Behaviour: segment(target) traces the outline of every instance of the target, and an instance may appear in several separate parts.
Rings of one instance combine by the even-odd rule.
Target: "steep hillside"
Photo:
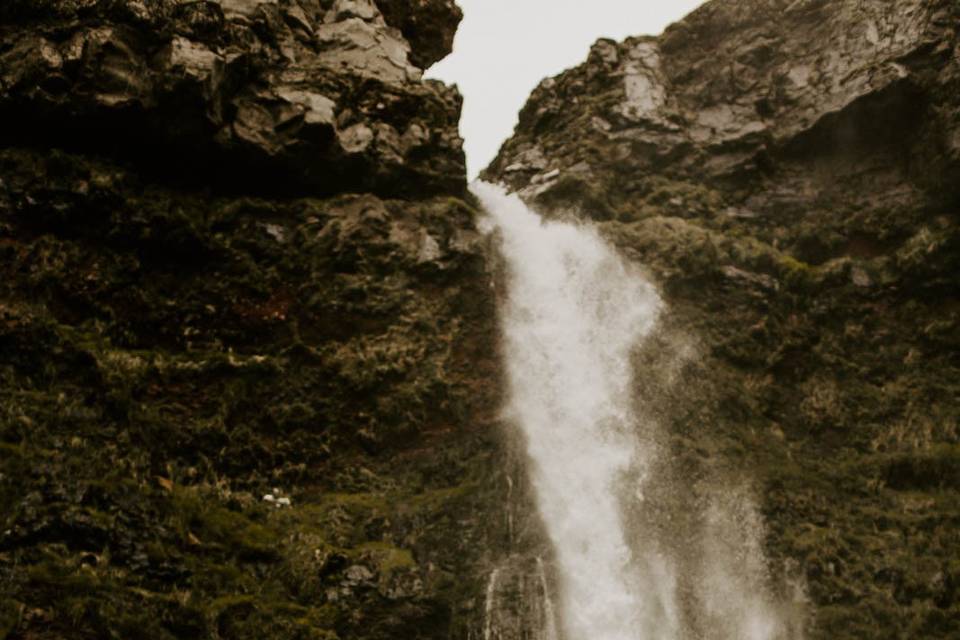
[[[505,535],[500,498],[507,464],[494,424],[499,392],[493,300],[483,241],[466,202],[457,91],[422,78],[422,68],[447,54],[461,13],[450,0],[404,3],[363,0],[5,0],[0,7],[0,450],[0,638],[271,638],[326,639],[465,638],[482,614],[483,581]]]
[[[639,405],[669,432],[677,482],[691,488],[688,496],[667,495],[675,517],[689,517],[684,501],[705,495],[709,487],[751,483],[767,522],[766,545],[781,586],[800,579],[806,594],[810,638],[946,638],[960,635],[960,287],[960,6],[952,0],[713,0],[659,36],[596,42],[586,63],[540,84],[523,110],[516,131],[484,176],[503,182],[553,216],[585,216],[655,277],[669,306],[656,340],[636,354]]]

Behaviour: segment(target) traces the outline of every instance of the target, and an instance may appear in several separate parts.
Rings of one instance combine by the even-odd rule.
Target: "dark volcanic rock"
[[[422,80],[418,65],[442,55],[456,22],[448,2],[421,2],[393,29],[371,1],[8,0],[0,4],[0,332],[0,638],[175,638],[357,640],[476,637],[485,578],[502,545],[505,450],[495,423],[499,392],[494,303],[484,241],[476,229],[476,211],[462,199],[465,176],[457,128],[460,100],[454,89]]]
[[[589,217],[632,258],[652,271],[670,305],[659,335],[637,355],[644,374],[637,395],[671,433],[673,456],[691,487],[702,477],[750,475],[756,481],[768,527],[767,545],[774,573],[804,576],[813,638],[951,638],[960,633],[956,524],[960,515],[960,431],[960,287],[960,5],[953,0],[713,0],[659,36],[597,42],[585,64],[541,83],[522,111],[516,133],[484,175],[504,182],[548,212]]]
[[[404,36],[413,46],[411,61],[416,65],[425,69],[442,59],[451,52],[457,27],[463,16],[462,12],[453,0],[376,0],[377,5],[383,13],[387,23],[400,29]]]
[[[457,129],[461,100],[456,91],[434,81],[421,81],[422,71],[410,62],[411,47],[400,32],[390,27],[371,0],[301,1],[118,2],[103,0],[96,2],[7,3],[0,11],[0,118],[17,126],[3,128],[2,141],[8,144],[52,145],[107,154],[189,182],[254,191],[323,195],[352,190],[395,196],[460,192],[465,184],[462,145]],[[411,28],[426,43],[431,56],[441,56],[433,37]],[[432,3],[425,3],[423,21],[434,24]]]

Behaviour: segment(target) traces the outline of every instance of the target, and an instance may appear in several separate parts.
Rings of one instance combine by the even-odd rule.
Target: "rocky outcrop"
[[[411,61],[419,67],[425,69],[442,59],[452,51],[454,37],[457,27],[463,16],[462,12],[453,0],[376,0],[377,5],[383,14],[388,24],[399,29],[412,45]]]
[[[850,152],[862,145],[904,144],[905,159],[916,169],[912,176],[951,185],[958,169],[957,111],[951,100],[957,81],[954,8],[948,3],[912,2],[827,5],[821,2],[760,1],[730,5],[710,2],[658,38],[633,38],[619,44],[606,40],[597,41],[585,66],[541,83],[522,112],[516,134],[490,168],[490,175],[504,175],[514,185],[548,181],[553,170],[588,180],[593,164],[601,168],[616,162],[623,172],[653,171],[697,179],[739,181],[763,177],[776,157],[799,155],[812,146]],[[564,160],[573,159],[574,133],[588,136],[572,165],[564,166]],[[904,122],[913,123],[912,131],[903,131]]]
[[[389,26],[372,0],[270,0],[126,2],[10,2],[0,9],[0,83],[0,118],[17,126],[4,128],[6,144],[42,144],[97,151],[194,184],[216,184],[227,189],[239,184],[265,192],[324,195],[353,190],[393,196],[460,192],[465,184],[462,142],[457,131],[460,96],[438,82],[423,82],[418,59],[400,31]],[[421,41],[430,59],[446,52],[457,21],[436,16],[451,11],[446,2],[423,2],[404,27]]]
[[[960,99],[960,7],[948,0],[817,1],[712,0],[658,37],[596,42],[586,63],[540,84],[521,113],[518,127],[485,176],[505,183],[551,214],[586,216],[656,278],[669,305],[659,336],[636,355],[643,374],[637,398],[669,430],[676,474],[689,487],[753,478],[767,523],[767,548],[783,584],[799,576],[805,584],[810,638],[902,637],[945,638],[960,634],[954,533],[958,502],[960,322],[956,276],[960,267]]]
[[[418,65],[442,55],[452,36],[456,11],[448,2],[421,2],[398,18],[367,1],[9,1],[0,11],[0,335],[0,638],[303,638],[320,639],[468,638],[480,628],[485,580],[506,527],[501,510],[503,450],[495,425],[499,391],[493,299],[484,241],[475,228],[476,211],[462,198],[465,178],[457,128],[460,100],[455,90],[422,79]]]

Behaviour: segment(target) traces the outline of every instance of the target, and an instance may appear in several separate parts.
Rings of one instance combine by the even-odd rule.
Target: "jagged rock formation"
[[[201,184],[254,185],[263,192],[327,195],[348,191],[369,191],[387,196],[455,193],[464,186],[464,160],[457,128],[460,98],[454,90],[432,81],[422,82],[420,65],[447,52],[458,20],[433,17],[432,13],[452,13],[446,1],[421,2],[428,28],[422,36],[426,57],[412,56],[410,45],[369,0],[258,1],[254,0],[130,2],[18,1],[3,4],[0,20],[7,25],[2,37],[0,116],[19,125],[7,128],[4,142],[91,149]],[[402,27],[418,34],[417,13]]]
[[[463,16],[462,12],[453,0],[385,0],[376,0],[377,5],[388,24],[399,29],[413,47],[410,58],[412,63],[421,68],[425,69],[444,58],[452,49],[456,29]]]
[[[956,528],[960,504],[960,303],[960,5],[951,0],[713,0],[660,36],[596,42],[585,64],[540,84],[523,110],[515,133],[484,176],[504,182],[554,215],[584,214],[656,277],[671,308],[658,340],[637,354],[643,406],[669,430],[678,481],[694,487],[745,476],[754,479],[767,523],[767,551],[777,562],[773,572],[805,579],[811,638],[948,638],[960,634],[960,569]]]
[[[478,628],[486,576],[503,534],[501,446],[493,428],[499,393],[493,301],[484,243],[474,227],[475,210],[460,198],[466,180],[457,122],[461,100],[453,89],[421,79],[421,68],[447,53],[460,12],[449,1],[289,0],[156,1],[121,0],[7,0],[0,7],[0,433],[0,638],[270,638],[327,639],[463,638]]]

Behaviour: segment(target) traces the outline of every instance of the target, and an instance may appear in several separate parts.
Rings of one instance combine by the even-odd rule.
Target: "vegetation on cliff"
[[[460,12],[447,0],[424,1],[398,18],[395,3],[358,0],[6,2],[0,8],[0,109],[4,122],[0,164],[0,638],[290,638],[323,640],[464,637],[480,615],[476,599],[501,525],[498,503],[504,456],[494,428],[498,391],[493,300],[483,241],[475,228],[476,210],[462,199],[465,176],[457,127],[460,99],[453,89],[421,80],[419,68],[447,52]]]

